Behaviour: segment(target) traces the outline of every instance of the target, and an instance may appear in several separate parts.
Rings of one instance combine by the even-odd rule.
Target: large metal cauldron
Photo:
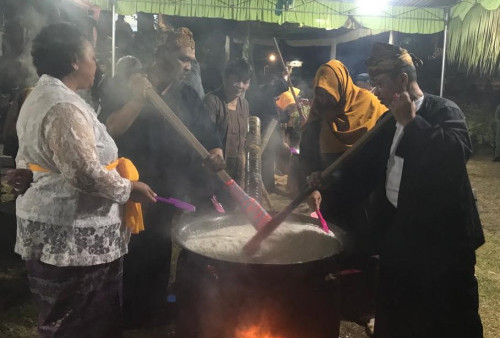
[[[184,248],[178,263],[176,286],[178,309],[177,334],[183,338],[234,338],[236,330],[243,327],[264,325],[270,327],[271,337],[302,338],[323,338],[338,337],[340,320],[336,254],[342,251],[341,237],[332,245],[337,245],[331,255],[306,262],[289,262],[285,264],[268,264],[238,263],[212,258],[186,249],[184,243],[188,237],[221,227],[240,225],[248,223],[243,215],[226,215],[207,219],[188,219],[181,222],[174,230],[173,236],[176,242]],[[306,223],[316,223],[314,219],[299,215],[291,215],[287,221]],[[343,231],[331,226],[333,233],[341,235]],[[314,243],[303,243],[303,245],[314,245]]]

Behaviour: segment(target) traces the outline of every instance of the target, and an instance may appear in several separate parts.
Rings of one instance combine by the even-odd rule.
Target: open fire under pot
[[[242,262],[216,258],[210,253],[189,249],[185,242],[194,236],[204,236],[207,232],[228,227],[249,225],[244,215],[229,214],[222,216],[182,220],[174,230],[174,239],[183,249],[178,262],[176,281],[176,287],[178,314],[176,329],[178,337],[185,338],[337,338],[339,334],[340,319],[339,310],[339,283],[336,257],[342,250],[342,230],[330,224],[331,231],[327,251],[314,253],[317,257],[302,259],[296,256],[290,261],[268,264],[261,262]],[[286,222],[305,224],[316,224],[314,219],[301,215],[291,215],[281,227],[287,226]],[[299,253],[302,246],[318,247],[318,243],[307,239],[301,242],[298,238],[296,249]]]

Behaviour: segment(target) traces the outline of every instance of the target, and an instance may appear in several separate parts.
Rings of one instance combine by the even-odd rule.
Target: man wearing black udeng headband
[[[468,176],[466,163],[471,153],[471,144],[463,113],[457,105],[449,100],[422,92],[417,82],[416,69],[422,61],[400,47],[376,42],[367,64],[375,95],[391,110],[394,119],[385,124],[377,135],[363,147],[342,172],[341,181],[332,183],[350,187],[349,182],[364,182],[356,186],[361,199],[370,195],[369,217],[375,228],[379,243],[380,263],[375,325],[375,338],[435,338],[452,337],[475,338],[482,337],[482,326],[478,311],[478,285],[474,274],[475,250],[484,243],[484,237]],[[315,174],[308,181],[317,187],[318,180]]]

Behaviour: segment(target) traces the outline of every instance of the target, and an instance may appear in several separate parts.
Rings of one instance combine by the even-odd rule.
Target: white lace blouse
[[[60,266],[85,266],[110,262],[126,254],[130,232],[121,222],[123,209],[120,204],[126,203],[130,195],[131,185],[129,180],[123,178],[114,170],[107,170],[105,166],[117,159],[117,149],[115,143],[106,131],[105,126],[98,121],[92,108],[74,92],[57,79],[49,76],[43,75],[26,100],[21,110],[17,124],[17,130],[19,138],[19,151],[16,160],[17,166],[24,168],[30,163],[39,165],[50,172],[34,172],[33,183],[24,195],[18,197],[16,204],[18,227],[15,251],[25,259],[39,259],[45,263]]]

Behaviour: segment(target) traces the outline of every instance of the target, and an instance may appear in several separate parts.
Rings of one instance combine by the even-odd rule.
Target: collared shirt
[[[404,126],[398,122],[396,122],[396,131],[394,135],[393,141],[391,146],[389,159],[387,165],[386,193],[387,198],[391,204],[395,207],[397,207],[398,201],[399,190],[403,169],[404,159],[400,157],[395,155],[398,146],[400,141],[404,134]],[[424,96],[422,96],[414,101],[417,112],[419,110],[423,102]]]

